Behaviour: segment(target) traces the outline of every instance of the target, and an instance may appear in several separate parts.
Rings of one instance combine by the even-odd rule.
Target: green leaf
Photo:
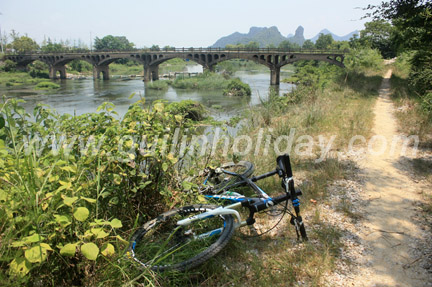
[[[128,99],[132,99],[134,97],[136,93],[132,93],[128,98]]]
[[[26,243],[33,243],[38,242],[44,239],[44,237],[40,236],[40,235],[36,233],[32,235],[24,238],[23,237],[23,241]]]
[[[115,249],[113,245],[109,243],[108,243],[104,245],[102,249],[101,254],[105,256],[109,256],[115,254]]]
[[[115,218],[113,219],[112,219],[110,223],[108,224],[110,224],[112,228],[120,228],[122,227],[122,223],[119,219]]]
[[[61,191],[65,189],[70,189],[72,187],[72,183],[70,182],[65,182],[60,180],[59,182],[61,185],[57,190],[57,192]]]
[[[2,201],[6,202],[4,201],[7,201],[8,197],[8,192],[7,194],[4,190],[0,189],[0,202]]]
[[[82,199],[90,203],[96,203],[96,199],[89,198],[81,196],[80,199]]]
[[[74,173],[76,173],[76,168],[75,168],[72,166],[63,166],[65,167],[61,167],[59,168],[65,171],[68,171]]]
[[[27,261],[24,257],[18,257],[20,258],[15,258],[15,259],[11,261],[9,268],[11,274],[14,275],[21,277],[23,277],[27,274],[29,273],[31,267],[31,263]]]
[[[69,225],[71,224],[71,222],[69,218],[67,216],[63,215],[54,215],[55,219],[55,221],[59,224],[64,228]]]
[[[5,119],[2,117],[0,117],[0,129],[2,129],[5,125]]]
[[[193,184],[189,182],[185,181],[183,183],[182,181],[182,186],[185,191],[187,191],[191,189]]]
[[[91,231],[95,236],[96,234],[96,239],[99,239],[107,237],[109,234],[105,232],[102,228],[92,228]]]
[[[63,197],[63,201],[65,205],[72,207],[73,203],[77,201],[78,199],[78,197],[74,197],[62,196]]]
[[[162,165],[162,169],[165,173],[168,168],[169,166],[165,161]]]
[[[92,260],[96,260],[97,257],[99,253],[99,249],[96,244],[92,243],[86,243],[81,246],[81,252],[87,259]]]
[[[39,263],[46,260],[47,256],[47,249],[44,248],[40,245],[36,245],[31,248],[26,250],[25,253],[25,257],[29,262],[34,263]]]
[[[89,214],[89,210],[87,208],[83,207],[78,207],[74,213],[74,217],[79,221],[83,222],[84,221],[88,218]]]
[[[60,254],[64,256],[74,257],[78,243],[69,243],[65,245],[60,249]]]
[[[158,112],[162,112],[164,109],[164,104],[160,102],[158,104],[157,102],[154,106],[154,109]]]

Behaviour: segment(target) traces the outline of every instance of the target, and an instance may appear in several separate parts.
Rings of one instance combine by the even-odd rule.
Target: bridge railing
[[[293,49],[271,48],[258,48],[254,49],[248,48],[210,48],[212,47],[204,48],[203,47],[197,48],[189,47],[191,48],[167,48],[155,49],[149,48],[129,50],[101,50],[93,51],[89,50],[83,51],[74,51],[68,50],[51,52],[35,51],[31,51],[23,53],[10,52],[5,54],[5,56],[12,55],[23,55],[21,56],[30,55],[41,54],[45,55],[52,54],[88,54],[111,53],[128,53],[132,54],[149,53],[159,53],[157,52],[171,53],[201,52],[208,53],[220,52],[229,53],[292,53],[315,54],[345,54],[349,52],[349,49],[341,50],[332,50],[310,49]]]

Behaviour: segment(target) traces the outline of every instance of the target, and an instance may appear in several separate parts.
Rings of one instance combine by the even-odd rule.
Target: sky
[[[155,44],[161,47],[168,45],[176,47],[207,47],[212,45],[220,38],[236,32],[247,33],[251,27],[267,27],[276,26],[283,35],[293,34],[298,26],[302,25],[305,30],[304,34],[306,39],[311,38],[326,28],[337,35],[342,36],[356,30],[362,30],[367,19],[361,19],[365,12],[361,9],[371,4],[378,4],[383,0],[237,0],[167,0],[161,1],[135,0],[0,0],[0,27],[3,33],[9,33],[13,29],[21,35],[27,35],[40,43],[45,39],[77,41],[79,39],[90,47],[90,41],[96,37],[102,38],[107,35],[124,36],[138,48],[149,47]]]

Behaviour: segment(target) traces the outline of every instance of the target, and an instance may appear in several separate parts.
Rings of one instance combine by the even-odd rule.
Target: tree
[[[97,37],[95,38],[95,42],[94,44],[95,50],[100,51],[110,51],[133,50],[135,45],[133,43],[129,42],[127,38],[123,36],[117,36],[107,35],[101,39]]]
[[[310,39],[306,40],[303,44],[302,48],[305,49],[313,49],[315,48],[315,44],[310,40],[308,40]]]
[[[378,6],[369,5],[368,9],[373,11],[365,16],[371,16],[375,20],[379,20],[383,19],[391,22],[396,29],[394,40],[402,51],[414,51],[411,63],[410,83],[416,88],[420,95],[426,95],[432,85],[432,0],[393,0],[385,2]]]
[[[39,49],[39,45],[32,39],[27,36],[23,36],[19,37],[18,33],[15,33],[15,31],[12,31],[11,36],[13,40],[10,46],[15,52],[22,53],[34,51]]]
[[[283,40],[279,45],[278,48],[284,50],[284,51],[295,50],[300,49],[300,46],[296,43],[291,42],[287,40]]]
[[[250,42],[249,43],[245,45],[245,48],[248,50],[255,50],[259,49],[260,46],[258,42],[252,41]]]
[[[41,49],[42,52],[49,53],[61,52],[65,50],[64,48],[61,44],[57,43],[53,43],[52,44],[51,39],[48,38],[48,40],[45,45],[42,46]]]
[[[157,45],[152,45],[152,47],[150,47],[150,50],[153,51],[160,51],[160,47]]]
[[[392,24],[387,21],[383,19],[380,19],[365,23],[365,29],[360,32],[360,42],[365,46],[367,46],[373,49],[378,49],[381,53],[384,58],[392,58],[396,56],[396,51],[394,41],[395,33],[395,29]]]
[[[315,44],[316,48],[324,50],[325,49],[329,49],[333,43],[334,42],[333,38],[331,34],[326,34],[321,33]]]
[[[366,17],[370,16],[375,20],[381,20],[383,19],[391,22],[396,28],[398,30],[395,39],[402,48],[417,50],[421,49],[424,50],[432,48],[432,0],[390,0],[392,1],[384,2],[378,6],[369,5],[368,9],[373,11],[367,14]]]

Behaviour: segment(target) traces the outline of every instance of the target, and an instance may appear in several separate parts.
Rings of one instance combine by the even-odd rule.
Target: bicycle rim
[[[189,225],[185,226],[178,226],[177,221],[217,208],[219,206],[207,205],[193,205],[169,211],[148,222],[133,235],[129,250],[134,260],[144,266],[156,271],[162,271],[175,269],[180,271],[192,268],[202,263],[218,253],[228,242],[234,232],[232,215],[216,216],[202,220],[196,221]]]

